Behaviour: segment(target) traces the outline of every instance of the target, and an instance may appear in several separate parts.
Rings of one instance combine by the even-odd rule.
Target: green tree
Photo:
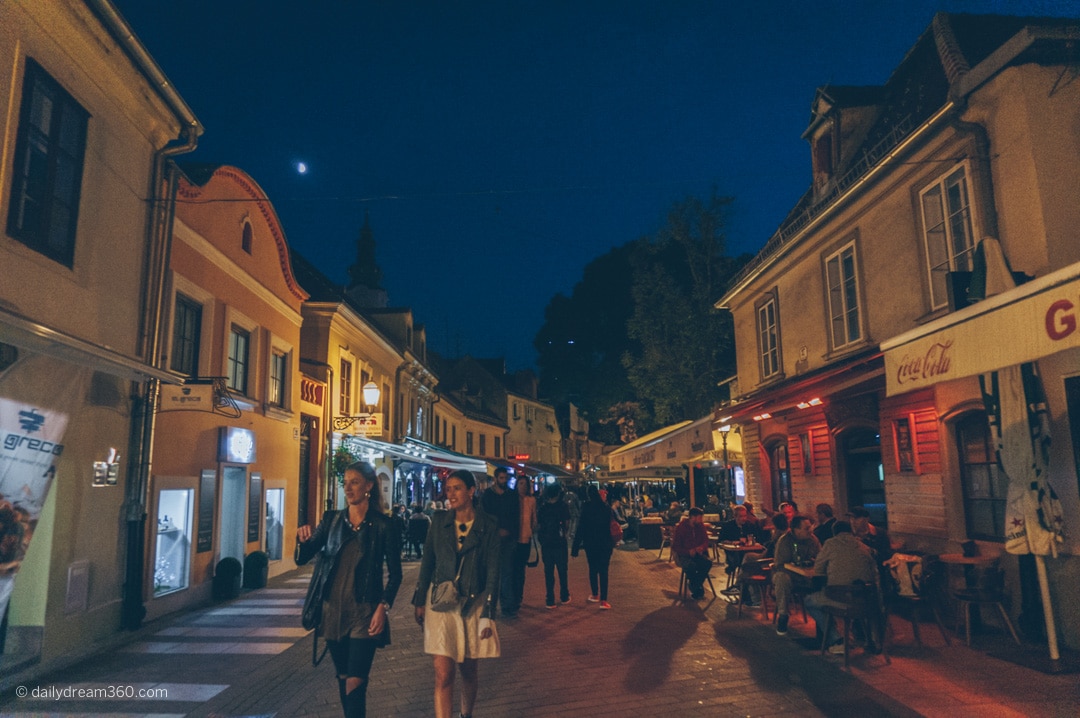
[[[637,398],[649,406],[658,425],[705,416],[726,393],[718,383],[735,372],[733,330],[730,315],[713,310],[713,304],[746,258],[733,259],[725,255],[725,214],[732,200],[712,194],[706,201],[692,196],[672,206],[665,225],[654,237],[640,244],[635,254],[632,287],[633,311],[626,325],[631,347],[623,356],[623,364]]]

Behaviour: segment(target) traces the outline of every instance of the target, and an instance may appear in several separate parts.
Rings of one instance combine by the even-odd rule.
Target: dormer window
[[[831,124],[814,140],[812,162],[813,180],[815,189],[819,189],[828,183],[834,172],[834,145]]]

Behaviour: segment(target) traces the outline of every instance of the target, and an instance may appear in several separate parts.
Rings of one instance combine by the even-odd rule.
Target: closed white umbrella
[[[1035,556],[1051,660],[1060,659],[1044,556],[1057,556],[1059,547],[1063,542],[1063,520],[1061,506],[1047,479],[1050,437],[1048,412],[1037,367],[1034,363],[1006,367],[979,377],[996,445],[998,464],[1009,479],[1005,519],[1006,551],[1013,554],[1031,554]],[[981,242],[976,255],[975,291],[985,298],[1016,286],[996,238],[986,238]]]

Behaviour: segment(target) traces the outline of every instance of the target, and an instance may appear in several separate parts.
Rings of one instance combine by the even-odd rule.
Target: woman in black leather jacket
[[[383,511],[378,479],[372,465],[357,461],[347,468],[344,475],[344,489],[347,507],[340,511],[327,511],[315,531],[306,525],[297,530],[296,564],[303,565],[321,551],[320,561],[330,561],[330,568],[325,573],[317,571],[313,580],[323,579],[318,595],[322,598],[322,618],[317,630],[326,640],[337,674],[340,697],[346,718],[363,718],[366,713],[366,692],[370,670],[376,649],[390,643],[390,632],[387,617],[402,580],[401,557],[401,534]],[[384,565],[387,576],[384,586]]]

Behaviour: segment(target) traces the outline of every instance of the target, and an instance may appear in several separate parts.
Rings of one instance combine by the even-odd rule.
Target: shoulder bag
[[[461,609],[464,597],[460,595],[457,584],[464,561],[464,556],[458,556],[458,569],[454,579],[441,581],[432,588],[431,601],[431,610],[438,612],[449,612]]]

